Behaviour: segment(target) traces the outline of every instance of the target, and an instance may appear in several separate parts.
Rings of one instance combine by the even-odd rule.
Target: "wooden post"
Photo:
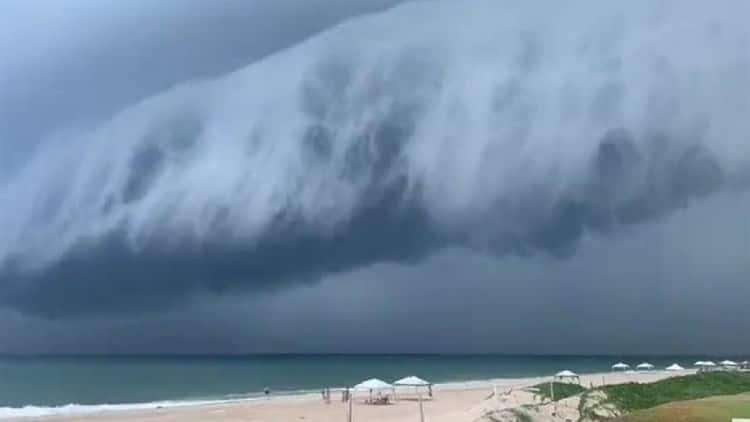
[[[420,415],[420,422],[424,422],[424,414],[422,397],[421,392],[418,396],[419,405]]]
[[[556,405],[554,401],[554,377],[553,379],[550,383],[550,394],[553,407],[552,416],[556,416],[557,414],[556,409],[557,409]]]
[[[550,391],[551,401],[554,402],[554,380],[550,382]]]
[[[352,422],[352,395],[349,395],[348,400],[348,401],[347,422]]]

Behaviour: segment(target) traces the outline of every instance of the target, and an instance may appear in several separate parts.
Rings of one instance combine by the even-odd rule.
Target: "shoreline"
[[[273,394],[269,397],[257,396],[210,400],[180,400],[125,404],[69,405],[55,407],[0,408],[0,421],[110,421],[125,421],[232,420],[233,417],[222,418],[222,414],[257,412],[274,415],[278,414],[280,419],[262,419],[271,421],[286,420],[283,415],[292,410],[311,415],[333,410],[343,411],[346,406],[334,393],[329,404],[325,404],[318,391],[299,390]],[[500,390],[505,394],[551,380],[552,374],[544,376],[478,379],[437,383],[433,386],[437,403],[441,402],[443,397],[449,396],[453,399],[460,396],[460,404],[470,408],[480,406],[487,397]],[[683,371],[617,372],[580,373],[580,383],[585,386],[631,382],[652,382],[669,377],[693,374],[696,370],[688,369]],[[358,402],[361,396],[356,396],[355,407],[362,408],[363,413],[375,413],[381,406],[362,406]],[[317,422],[314,416],[300,416],[299,418]],[[331,393],[343,391],[344,387],[331,388]],[[394,408],[400,406],[387,406],[384,408]],[[206,417],[211,414],[217,417]],[[433,406],[432,400],[428,406]]]

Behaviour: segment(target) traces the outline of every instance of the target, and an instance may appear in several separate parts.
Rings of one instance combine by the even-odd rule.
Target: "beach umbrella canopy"
[[[415,376],[410,376],[398,380],[394,382],[394,385],[399,386],[427,386],[431,385],[431,383],[420,378]]]
[[[736,362],[729,360],[725,360],[720,363],[723,366],[736,366],[738,365],[737,362]]]
[[[677,371],[684,370],[684,368],[678,364],[676,363],[674,363],[666,368],[666,370],[671,371]]]
[[[706,366],[706,362],[704,361],[696,361],[694,364],[694,366],[701,367]]]
[[[640,370],[649,370],[654,369],[654,365],[650,364],[650,363],[645,362],[640,364],[635,367]]]
[[[578,375],[573,372],[569,370],[564,370],[562,371],[557,373],[555,376],[560,378],[573,377],[578,377]]]
[[[622,362],[619,362],[612,366],[612,369],[615,370],[625,370],[630,368],[630,366],[629,365]]]
[[[712,361],[705,361],[703,366],[710,367],[714,367],[717,365]]]
[[[353,387],[354,390],[364,391],[377,390],[391,389],[392,385],[385,382],[376,378],[372,378],[362,382]]]

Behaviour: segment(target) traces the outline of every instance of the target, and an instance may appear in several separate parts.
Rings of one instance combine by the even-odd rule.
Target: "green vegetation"
[[[750,374],[737,372],[711,372],[667,379],[658,382],[643,384],[631,383],[601,387],[607,396],[609,401],[623,411],[631,412],[637,410],[652,408],[667,403],[690,400],[722,395],[734,395],[750,391]]]
[[[578,384],[554,382],[554,400],[557,401],[579,394],[587,389]],[[531,389],[535,391],[536,394],[544,399],[551,399],[551,387],[549,381],[532,386]]]
[[[671,403],[644,410],[637,411],[617,419],[617,422],[727,422],[735,418],[750,418],[750,395],[745,394],[736,396],[720,397],[682,402]]]

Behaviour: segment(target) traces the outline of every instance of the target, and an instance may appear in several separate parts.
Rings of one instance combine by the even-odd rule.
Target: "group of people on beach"
[[[327,404],[331,403],[331,389],[327,387],[321,390],[321,397]],[[347,402],[350,398],[351,393],[348,387],[341,390],[341,402]],[[427,385],[428,393],[428,397],[431,398],[433,397],[432,385]],[[265,393],[268,395],[268,392]]]
[[[330,388],[326,388],[322,390],[321,391],[321,395],[323,399],[326,403],[330,403],[331,401],[331,392]],[[341,402],[346,402],[349,400],[350,394],[349,388],[346,388],[341,390]]]

